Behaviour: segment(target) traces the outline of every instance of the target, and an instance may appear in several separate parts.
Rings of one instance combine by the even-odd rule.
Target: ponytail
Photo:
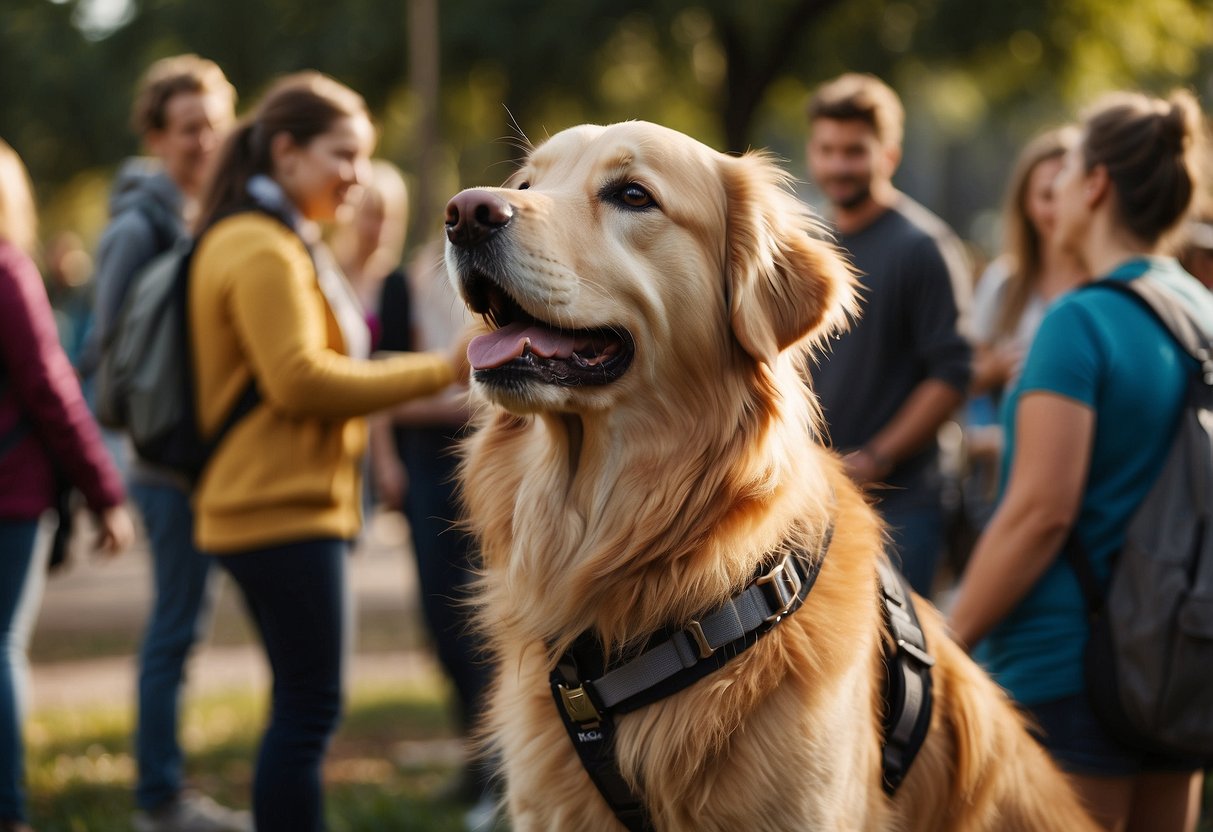
[[[255,118],[246,118],[229,134],[220,150],[213,175],[201,199],[200,212],[195,224],[195,232],[199,235],[224,217],[252,203],[246,191],[248,182],[254,175],[270,173],[271,165],[268,143],[264,138],[264,131]]]

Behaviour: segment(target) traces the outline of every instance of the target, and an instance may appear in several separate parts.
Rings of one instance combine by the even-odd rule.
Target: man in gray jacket
[[[214,589],[210,559],[195,550],[189,486],[175,475],[135,458],[129,470],[129,491],[142,514],[153,558],[154,601],[139,656],[138,719],[135,742],[138,767],[135,832],[252,832],[249,814],[226,809],[204,795],[183,788],[183,756],[178,737],[179,709],[186,660],[197,639],[208,629]],[[120,170],[111,195],[111,220],[100,240],[97,256],[95,321],[81,361],[81,373],[87,378],[96,368],[123,303],[137,275],[155,257],[189,234],[188,225],[217,149],[234,121],[235,92],[217,64],[194,55],[183,55],[156,61],[143,76],[133,109],[133,126],[154,158],[129,160]]]

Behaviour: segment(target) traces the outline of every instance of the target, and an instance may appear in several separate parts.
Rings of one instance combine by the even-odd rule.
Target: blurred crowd
[[[406,247],[409,196],[401,170],[373,156],[376,130],[358,93],[314,71],[283,76],[237,121],[236,92],[214,62],[184,54],[150,66],[132,103],[132,125],[147,154],[124,163],[112,186],[109,223],[92,253],[72,231],[39,243],[30,186],[18,155],[0,140],[0,627],[0,830],[27,830],[21,738],[26,646],[47,573],[76,503],[98,516],[102,550],[118,552],[141,530],[149,544],[154,593],[138,661],[136,832],[310,831],[324,828],[321,764],[340,717],[343,661],[351,637],[344,562],[367,514],[378,506],[403,513],[410,523],[424,615],[440,662],[454,684],[461,729],[474,730],[489,676],[463,603],[475,563],[474,542],[458,531],[453,451],[469,421],[463,333],[469,322],[446,278],[440,239]],[[887,522],[890,554],[918,592],[946,610],[952,630],[1040,726],[1040,737],[1107,829],[1194,829],[1199,809],[1199,765],[1136,753],[1106,736],[1084,704],[1080,655],[1087,628],[1081,593],[1060,551],[1072,534],[1082,539],[1103,574],[1164,455],[1183,395],[1184,358],[1155,319],[1121,296],[1087,287],[1149,275],[1175,287],[1213,330],[1213,228],[1201,114],[1194,96],[1118,93],[1027,143],[1013,169],[1004,195],[1002,249],[985,263],[943,221],[894,186],[907,114],[894,90],[873,76],[848,74],[820,86],[807,105],[806,163],[837,244],[856,267],[864,312],[810,370],[831,441]],[[142,274],[173,251],[188,258],[188,325],[198,420],[203,434],[222,436],[196,481],[132,448],[122,430],[101,429],[93,417],[97,377]],[[273,672],[272,708],[256,764],[250,812],[226,807],[189,787],[179,729],[188,655],[207,634],[219,570],[237,584]],[[488,764],[469,764],[450,792],[468,806],[468,828],[489,828],[496,802]]]

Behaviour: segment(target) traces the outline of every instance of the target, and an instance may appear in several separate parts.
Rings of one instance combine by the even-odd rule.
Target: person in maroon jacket
[[[76,375],[60,345],[52,311],[41,277],[29,256],[35,237],[35,215],[28,178],[18,155],[0,139],[0,832],[28,831],[23,791],[22,709],[27,671],[26,646],[40,601],[51,540],[56,522],[53,510],[58,470],[81,492],[97,517],[100,530],[99,549],[113,554],[129,545],[135,536],[132,520],[124,505],[125,496],[119,474],[103,446],[98,429],[83,398]]]

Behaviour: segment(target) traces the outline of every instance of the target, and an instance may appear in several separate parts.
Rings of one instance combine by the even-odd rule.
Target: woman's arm
[[[993,345],[983,343],[974,346],[973,371],[969,391],[970,395],[979,395],[1005,388],[1022,365],[1025,355],[1022,349],[1010,344]]]
[[[103,445],[99,430],[84,400],[77,377],[60,345],[52,311],[41,279],[33,262],[10,245],[0,245],[0,356],[10,375],[11,387],[39,442],[72,483],[83,493],[90,507],[98,513],[123,503],[125,496],[120,475]]]
[[[1094,410],[1076,400],[1046,391],[1031,391],[1021,397],[1016,414],[1015,452],[1005,495],[977,543],[958,590],[949,619],[952,634],[962,645],[973,647],[1023,599],[1059,553],[1078,514],[1089,467],[1095,420]]]
[[[411,398],[433,394],[456,379],[450,357],[433,353],[402,354],[380,361],[365,361],[351,358],[328,348],[323,304],[317,301],[314,271],[303,247],[280,242],[247,253],[234,268],[241,270],[240,278],[232,281],[231,305],[234,318],[265,398],[283,411],[303,416],[342,418],[365,415]]]

